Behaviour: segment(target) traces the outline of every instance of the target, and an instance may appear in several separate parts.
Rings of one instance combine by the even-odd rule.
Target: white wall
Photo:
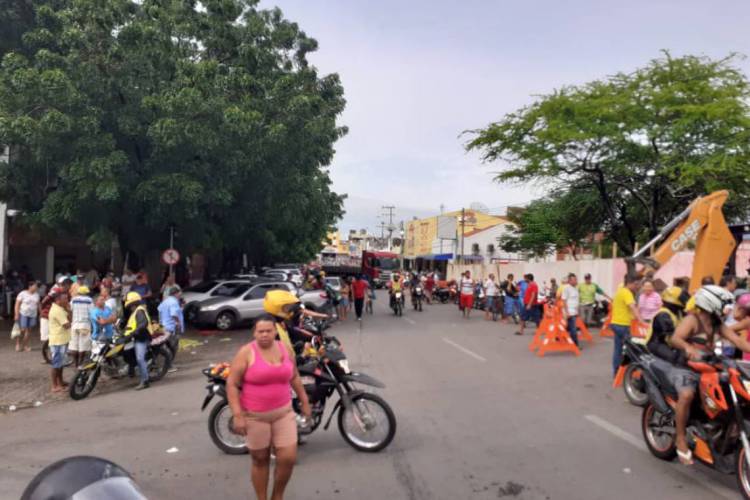
[[[511,232],[514,227],[512,223],[502,223],[474,234],[465,238],[464,247],[464,255],[473,255],[472,247],[476,243],[479,247],[480,255],[484,257],[484,262],[489,264],[492,258],[506,260],[518,260],[523,257],[519,254],[504,252],[500,247],[498,240],[503,236]],[[495,246],[495,253],[491,255],[487,252],[487,247],[491,244]]]

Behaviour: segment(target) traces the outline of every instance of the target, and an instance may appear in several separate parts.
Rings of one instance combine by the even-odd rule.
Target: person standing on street
[[[432,296],[434,291],[436,282],[435,283],[434,273],[428,273],[425,282],[425,296],[428,304],[431,304],[432,300]]]
[[[179,343],[179,338],[185,329],[183,312],[180,304],[179,297],[182,290],[177,286],[168,289],[169,295],[164,299],[158,307],[159,321],[168,336],[167,342],[171,347],[171,352],[172,356],[168,358],[170,365],[168,371],[172,372],[176,371],[171,361],[176,354]]]
[[[146,360],[146,355],[151,337],[149,329],[150,321],[147,308],[140,295],[136,292],[130,291],[126,297],[124,306],[126,314],[128,317],[125,328],[124,337],[133,337],[136,361],[139,369],[140,384],[134,389],[139,390],[145,389],[149,387],[149,375]],[[134,376],[131,370],[130,375]]]
[[[103,342],[112,340],[114,332],[113,325],[117,319],[115,312],[106,305],[106,299],[104,294],[98,295],[90,312],[90,318],[92,327],[91,334],[92,341]]]
[[[91,329],[92,329],[90,316],[93,305],[93,301],[89,295],[90,291],[86,285],[81,285],[78,289],[78,294],[71,300],[72,322],[71,340],[69,345],[69,349],[73,358],[74,366],[80,369],[91,350]]]
[[[127,295],[131,290],[131,287],[135,284],[136,280],[136,276],[130,268],[126,268],[121,279],[121,295],[124,299]]]
[[[252,459],[251,480],[258,500],[267,500],[270,476],[271,446],[276,457],[273,489],[271,500],[283,500],[286,487],[291,477],[297,454],[298,440],[295,414],[292,408],[290,388],[294,390],[301,405],[302,414],[308,422],[311,417],[311,406],[296,367],[294,351],[276,339],[277,329],[274,317],[266,314],[256,320],[253,330],[254,340],[240,349],[231,364],[229,378],[226,385],[227,397],[233,416],[232,423],[235,432],[245,436]]]
[[[592,282],[591,274],[587,273],[584,277],[584,283],[580,283],[578,286],[578,290],[581,304],[580,309],[580,314],[585,325],[588,326],[593,326],[593,318],[597,295],[603,296],[612,303],[612,298],[607,295],[596,283]]]
[[[566,326],[568,333],[575,344],[580,347],[577,332],[577,322],[579,310],[580,298],[576,274],[570,273],[568,277],[567,285],[560,296],[563,302],[563,316],[566,321]]]
[[[612,363],[613,371],[615,375],[621,363],[623,346],[625,341],[630,337],[630,329],[633,319],[642,322],[634,296],[638,289],[639,280],[636,276],[628,275],[625,278],[624,285],[617,290],[612,303],[612,314],[611,327],[614,333],[614,346]]]
[[[498,285],[495,280],[495,276],[491,273],[484,284],[484,289],[486,298],[485,319],[488,321],[492,319],[493,312],[497,311],[499,306],[499,298],[500,290]]]
[[[516,335],[523,335],[526,324],[526,322],[532,322],[538,325],[539,322],[538,317],[539,308],[538,297],[539,291],[537,283],[534,280],[533,274],[527,274],[521,282],[525,283],[524,289],[525,290],[522,296],[523,306],[519,331],[516,332]]]
[[[338,314],[340,320],[345,321],[348,317],[349,306],[350,290],[349,278],[347,277],[341,278],[340,298],[338,306]]]
[[[34,281],[30,281],[26,289],[20,292],[16,298],[14,312],[14,317],[21,330],[21,335],[16,338],[16,352],[20,352],[22,349],[27,352],[31,351],[30,342],[30,333],[32,329],[36,327],[39,316],[40,308],[40,298],[38,292],[38,284]]]
[[[552,302],[557,297],[558,285],[556,278],[550,278],[550,283],[548,297]]]
[[[514,274],[508,274],[506,280],[501,285],[501,289],[504,294],[503,313],[505,322],[508,322],[511,317],[519,314],[520,308],[518,304],[518,299],[519,291],[514,279]]]
[[[638,310],[642,320],[649,323],[662,307],[662,300],[659,294],[656,292],[653,281],[650,279],[645,279],[642,283],[638,299]]]
[[[358,321],[362,321],[362,314],[367,293],[369,289],[369,284],[361,275],[357,275],[352,285],[352,291],[354,303],[355,314]]]
[[[474,280],[471,278],[470,271],[465,271],[459,283],[460,296],[459,303],[464,319],[469,319],[471,311],[473,307],[474,297]]]
[[[71,326],[70,317],[68,311],[68,294],[65,292],[59,292],[54,297],[54,302],[50,308],[49,317],[49,341],[51,372],[51,392],[60,392],[65,390],[68,384],[63,381],[63,368],[65,365],[67,350],[71,337]]]

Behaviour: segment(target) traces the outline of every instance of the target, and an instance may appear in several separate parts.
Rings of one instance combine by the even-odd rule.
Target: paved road
[[[656,460],[646,452],[639,431],[640,410],[627,404],[621,391],[610,389],[611,341],[599,340],[578,358],[568,354],[538,358],[527,350],[530,337],[515,337],[512,327],[483,321],[478,315],[465,322],[453,306],[431,306],[421,313],[409,311],[400,319],[387,314],[382,295],[374,316],[366,318],[360,330],[354,321],[333,328],[343,342],[354,367],[389,384],[381,393],[392,405],[398,418],[398,431],[392,447],[377,455],[361,454],[348,447],[334,428],[316,432],[303,448],[288,495],[295,499],[522,499],[616,499],[649,498],[672,499],[738,498],[733,480],[697,466],[690,469]],[[206,430],[206,415],[199,411],[205,388],[199,370],[203,364],[183,355],[182,370],[143,393],[109,389],[80,402],[65,402],[0,417],[0,498],[17,498],[27,482],[43,465],[67,455],[90,454],[107,457],[132,471],[151,499],[250,498],[249,458],[222,455],[212,444]],[[231,342],[217,344],[216,361],[227,359],[248,334],[236,331]],[[178,453],[165,453],[174,446]]]

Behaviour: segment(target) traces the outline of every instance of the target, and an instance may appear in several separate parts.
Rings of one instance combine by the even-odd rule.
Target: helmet
[[[675,305],[680,307],[684,307],[685,305],[681,299],[682,291],[680,287],[675,286],[671,286],[663,291],[661,297],[663,302],[669,304]]]
[[[80,285],[77,291],[77,293],[80,295],[87,295],[90,293],[90,289],[85,285]]]
[[[271,290],[266,293],[263,304],[264,311],[278,318],[288,320],[293,316],[295,307],[301,304],[299,298],[294,294],[286,290]]]
[[[321,276],[319,277],[325,277],[326,275],[325,271],[320,271],[319,275]]]
[[[124,307],[127,307],[133,304],[141,301],[142,299],[141,295],[139,293],[130,291],[126,296],[125,302],[124,303]]]
[[[724,307],[734,302],[732,294],[726,290],[716,285],[706,285],[699,289],[695,295],[695,305],[702,310],[716,316],[721,317],[723,314]]]
[[[736,305],[746,310],[750,311],[750,293],[744,293],[737,298]]]
[[[106,498],[122,500],[147,500],[126,470],[111,462],[100,458],[86,456],[65,458],[48,466],[37,475],[26,488],[21,498],[23,500],[45,500],[56,498],[91,500]]]

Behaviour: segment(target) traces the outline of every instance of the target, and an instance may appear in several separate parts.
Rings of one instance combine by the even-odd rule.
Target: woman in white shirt
[[[485,305],[485,320],[489,321],[490,319],[496,320],[496,316],[499,306],[499,299],[500,291],[499,286],[495,280],[494,274],[490,274],[484,285],[484,290],[486,298]]]
[[[22,349],[27,352],[31,350],[29,343],[30,331],[37,325],[40,307],[40,297],[38,293],[38,284],[32,280],[28,285],[27,289],[20,292],[16,299],[14,313],[14,319],[18,323],[21,330],[21,335],[16,338],[16,350],[18,353]]]

